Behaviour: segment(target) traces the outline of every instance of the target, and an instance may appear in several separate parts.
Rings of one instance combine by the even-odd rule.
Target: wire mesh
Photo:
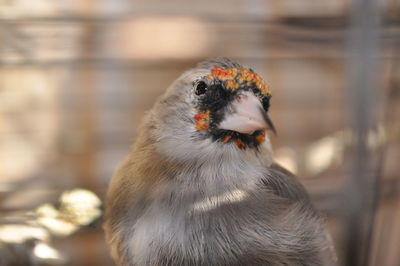
[[[159,96],[179,74],[203,59],[213,57],[229,57],[251,66],[267,80],[273,92],[271,114],[280,136],[272,138],[276,160],[296,174],[309,191],[317,207],[325,214],[338,253],[340,265],[399,265],[400,259],[397,251],[400,246],[399,169],[399,87],[400,7],[398,1],[268,1],[254,0],[192,1],[174,0],[128,1],[124,0],[36,2],[10,0],[0,3],[0,211],[0,255],[4,255],[0,265],[34,265],[53,264],[84,265],[112,265],[102,236],[101,221],[83,227],[76,233],[44,240],[35,238],[20,243],[25,249],[17,249],[15,243],[4,242],[1,229],[19,216],[18,225],[26,225],[26,213],[51,203],[55,211],[61,212],[56,203],[63,191],[78,187],[88,189],[103,198],[109,181],[116,166],[129,151],[141,118]],[[22,262],[21,254],[35,254]],[[54,249],[52,254],[45,246],[38,246],[38,241]]]

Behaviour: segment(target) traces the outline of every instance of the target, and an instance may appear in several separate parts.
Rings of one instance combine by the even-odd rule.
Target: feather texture
[[[141,127],[139,134],[132,151],[116,172],[109,189],[107,201],[105,231],[114,258],[118,265],[132,266],[151,265],[297,265],[322,265],[321,251],[326,248],[326,241],[323,221],[313,207],[305,189],[292,175],[272,161],[272,151],[268,139],[256,149],[240,149],[233,143],[226,143],[215,141],[204,133],[195,130],[193,118],[195,111],[193,107],[194,98],[191,85],[196,77],[203,75],[215,64],[223,66],[241,66],[228,60],[207,62],[181,76],[167,91],[148,114]]]

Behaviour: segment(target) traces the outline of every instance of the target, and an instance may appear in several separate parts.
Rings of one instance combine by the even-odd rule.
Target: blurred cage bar
[[[2,0],[0,7],[0,265],[112,265],[96,212],[78,226],[66,232],[72,214],[64,215],[71,210],[65,191],[81,187],[93,192],[103,199],[109,181],[116,166],[129,151],[136,134],[136,127],[144,113],[179,74],[203,59],[213,57],[228,57],[251,66],[267,80],[273,92],[271,115],[278,130],[278,137],[272,137],[276,160],[296,174],[310,192],[317,207],[324,212],[339,258],[339,265],[400,265],[400,180],[399,176],[400,148],[400,0],[360,1],[334,0],[330,1],[230,0],[213,1],[161,0],[138,1],[115,0],[65,1],[35,0]],[[77,198],[94,203],[88,207],[99,208],[94,195],[75,190]],[[47,223],[38,223],[38,217],[49,219],[63,230],[57,232]]]

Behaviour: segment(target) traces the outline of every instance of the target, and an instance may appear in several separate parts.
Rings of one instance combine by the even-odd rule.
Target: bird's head
[[[156,119],[158,139],[164,148],[171,149],[177,154],[182,147],[182,152],[196,152],[196,147],[203,151],[207,150],[212,153],[225,148],[240,150],[249,150],[258,151],[266,141],[269,148],[269,141],[265,131],[269,129],[275,132],[274,127],[268,115],[268,110],[270,106],[271,92],[261,77],[250,68],[246,68],[237,63],[227,59],[222,60],[208,61],[201,63],[195,68],[185,73],[172,84],[155,109],[154,115]]]

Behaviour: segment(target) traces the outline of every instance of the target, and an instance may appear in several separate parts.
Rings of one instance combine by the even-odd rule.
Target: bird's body
[[[224,103],[207,100],[207,94],[226,88],[217,81],[207,81],[207,92],[203,91],[204,83],[199,86],[196,80],[209,74],[215,67],[244,69],[230,60],[207,62],[185,74],[172,85],[148,114],[141,127],[138,138],[131,153],[119,168],[112,180],[108,195],[105,230],[114,258],[119,265],[197,265],[322,265],[321,252],[325,244],[324,227],[320,217],[313,207],[306,192],[298,181],[284,169],[273,163],[270,143],[264,132],[256,129],[253,118],[242,131],[250,130],[244,134],[220,127],[232,127],[232,122],[225,123],[231,113],[238,97],[247,97],[238,102],[244,102],[254,96],[246,96],[252,90],[256,96],[259,91],[251,86],[239,91],[224,96]],[[263,105],[269,92],[263,94],[262,90],[258,96]],[[198,115],[207,113],[206,119]],[[193,85],[197,91],[193,95]],[[233,122],[234,127],[239,126]]]

